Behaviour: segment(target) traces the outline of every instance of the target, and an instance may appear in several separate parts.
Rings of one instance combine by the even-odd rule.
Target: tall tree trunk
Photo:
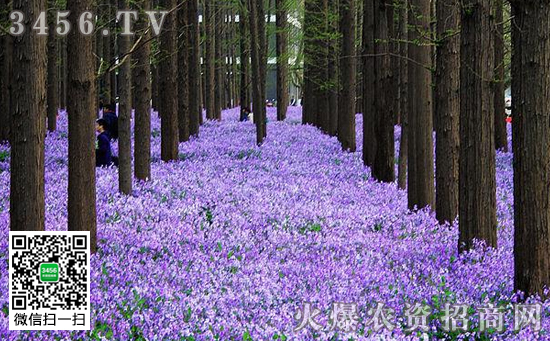
[[[362,34],[364,26],[364,1],[356,0],[355,20],[356,48],[356,56],[362,56],[363,42],[363,36]],[[355,108],[356,113],[363,113],[363,62],[362,58],[356,58],[356,110]]]
[[[159,94],[160,83],[159,66],[160,62],[156,61],[151,65],[152,89],[152,106],[154,110],[159,111],[160,109],[160,92]]]
[[[303,113],[303,123],[315,125],[328,133],[330,123],[328,93],[326,89],[328,78],[328,58],[327,54],[328,48],[325,37],[328,27],[327,13],[328,9],[328,2],[325,0],[305,0],[305,15],[304,22],[308,24],[304,26],[304,94]]]
[[[388,109],[391,113],[391,117],[393,120],[392,128],[399,122],[398,111],[398,105],[397,101],[398,95],[398,68],[399,58],[396,57],[397,51],[395,20],[394,16],[396,3],[392,0],[386,0],[386,12],[388,32],[388,45],[387,49],[389,54],[390,63],[388,78],[388,91],[387,95]]]
[[[408,150],[408,135],[409,137],[408,115],[406,114],[402,116],[401,123],[401,128],[400,147],[399,151],[398,174],[398,188],[405,190],[407,187],[407,172]]]
[[[248,7],[250,27],[252,67],[252,77],[253,101],[254,121],[256,125],[257,140],[257,144],[260,145],[263,143],[264,135],[263,129],[264,125],[262,121],[264,119],[265,105],[264,95],[262,95],[262,68],[260,64],[263,62],[262,53],[263,46],[261,42],[259,26],[259,21],[265,19],[259,13],[259,4],[263,1],[256,2],[252,0],[248,0]]]
[[[484,240],[488,246],[496,247],[497,243],[496,226],[496,186],[494,132],[493,97],[491,86],[494,73],[494,54],[486,51],[493,51],[493,26],[491,20],[491,0],[469,0],[464,3],[461,16],[462,29],[461,35],[460,98],[460,149],[459,172],[459,251],[471,249],[473,239]]]
[[[398,187],[401,189],[406,189],[407,185],[408,142],[408,70],[408,61],[406,57],[408,56],[408,42],[400,42],[399,47],[400,62],[399,63],[399,95],[398,95],[401,130],[401,134],[399,154],[398,171]],[[407,40],[408,32],[407,26],[408,22],[408,0],[403,0],[400,2],[399,17],[399,38],[402,40]]]
[[[135,117],[135,138],[134,157],[135,177],[140,180],[147,180],[151,178],[151,167],[150,163],[151,155],[151,99],[152,95],[151,80],[151,69],[150,65],[151,59],[151,43],[149,40],[151,36],[146,15],[140,12],[140,16],[136,26],[136,31],[140,33],[143,38],[143,42],[135,52],[135,68],[134,72],[135,78],[135,88],[134,96],[136,100]],[[140,0],[140,4],[143,11],[147,11],[151,9],[151,0]]]
[[[249,108],[251,103],[250,92],[250,52],[249,29],[246,18],[248,17],[247,6],[244,2],[246,0],[242,0],[239,24],[240,34],[240,77],[241,75],[240,84],[240,100],[239,100],[241,108]]]
[[[436,50],[435,101],[434,100],[436,123],[435,121],[436,143],[436,217],[440,223],[453,222],[458,213],[458,169],[459,147],[459,126],[460,104],[459,92],[460,82],[460,38],[458,33],[460,20],[460,8],[456,0],[438,1],[436,9],[437,15],[437,34],[438,44]]]
[[[189,62],[188,68],[189,80],[189,134],[193,136],[199,136],[200,118],[202,117],[201,88],[200,42],[200,34],[198,16],[198,0],[187,0],[187,10],[189,30],[189,37],[188,39],[190,51]]]
[[[528,294],[539,294],[544,297],[543,288],[550,284],[550,195],[550,120],[550,100],[548,92],[550,85],[550,41],[548,37],[550,33],[550,6],[547,1],[538,0],[534,1],[512,1],[512,78],[513,118],[514,188],[514,251],[515,279],[514,288]]]
[[[57,117],[59,105],[58,90],[58,47],[57,36],[55,33],[55,23],[53,18],[49,18],[48,50],[47,91],[47,127],[50,132],[55,131],[57,126]],[[55,9],[55,1],[50,1],[50,8]]]
[[[215,23],[213,39],[214,45],[214,76],[215,80],[214,84],[215,90],[215,96],[214,100],[215,104],[215,120],[221,120],[221,114],[224,104],[223,98],[224,96],[224,78],[222,72],[225,64],[222,55],[223,34],[224,18],[223,12],[220,8],[222,4],[219,0],[214,0],[215,7],[214,8],[214,14],[215,20],[212,22]]]
[[[28,20],[23,34],[13,38],[13,107],[11,119],[10,196],[10,230],[15,231],[40,231],[45,229],[45,200],[44,183],[45,169],[44,161],[45,157],[44,150],[46,106],[47,37],[37,35],[30,27],[32,20]],[[32,17],[46,9],[45,0],[19,0],[13,2],[13,11],[21,11],[27,18]]]
[[[317,0],[316,3],[318,16],[316,17],[318,33],[314,40],[315,50],[313,57],[314,57],[314,62],[317,68],[315,76],[315,85],[314,89],[315,97],[317,102],[316,121],[314,122],[323,132],[328,133],[330,129],[330,121],[328,87],[329,76],[328,73],[328,45],[325,37],[328,35],[328,0]]]
[[[67,45],[67,65],[68,73],[67,96],[69,100],[67,107],[69,123],[68,200],[68,231],[90,231],[90,243],[92,252],[96,252],[96,192],[95,169],[95,120],[97,108],[96,103],[96,84],[94,75],[93,36],[82,35],[78,30],[73,30],[68,34]],[[81,13],[93,10],[93,0],[82,0],[78,1],[69,1],[67,7],[70,12],[69,19],[72,27],[77,27]]]
[[[104,48],[104,44],[103,40],[104,38],[103,31],[106,27],[107,17],[105,11],[105,7],[103,1],[96,1],[97,5],[97,16],[95,37],[94,44],[96,56],[96,65],[95,63],[96,72],[99,70],[101,73],[108,62],[105,59]],[[97,82],[96,86],[97,92],[97,97],[98,103],[103,104],[105,101],[104,95],[105,91],[104,86],[104,77],[97,77]],[[55,24],[55,19],[54,17],[51,24]],[[97,112],[98,116],[99,116],[99,111]]]
[[[315,25],[313,24],[315,16],[315,5],[314,0],[305,0],[304,5],[305,9],[304,14],[304,23],[309,23],[303,27],[303,46],[304,70],[303,74],[302,107],[302,124],[314,124],[316,117],[317,103],[314,92],[315,82],[313,78],[315,71],[314,59],[313,56],[315,47],[314,43],[314,39],[316,32]]]
[[[288,47],[288,13],[286,0],[276,0],[277,32],[276,34],[277,38],[276,48],[277,58],[277,120],[281,121],[285,120],[289,103],[288,88],[288,66],[289,62]]]
[[[338,130],[338,110],[339,78],[339,62],[340,64],[339,55],[340,50],[339,47],[339,38],[337,34],[329,38],[328,47],[328,84],[330,85],[328,94],[329,98],[329,114],[330,120],[328,133],[332,136],[337,136]],[[339,32],[339,0],[329,1],[329,19],[328,23],[330,32]]]
[[[231,33],[231,29],[233,26],[232,17],[232,13],[228,7],[225,11],[226,19],[225,26],[224,24],[225,31],[224,38],[225,36],[224,47],[224,53],[226,60],[224,71],[226,78],[226,93],[225,104],[226,108],[232,108],[233,89],[232,68],[232,55],[231,50],[233,43]]]
[[[160,104],[161,128],[161,157],[163,161],[170,161],[178,159],[178,148],[179,142],[178,131],[177,68],[177,30],[176,26],[177,20],[177,12],[173,11],[167,15],[161,36],[161,59],[159,73],[161,77],[159,86]],[[170,11],[177,7],[177,0],[162,0],[163,9]]]
[[[215,74],[216,76],[215,53],[215,40],[216,30],[215,32],[216,22],[215,9],[214,4],[216,0],[205,0],[205,12],[204,21],[206,41],[205,60],[206,66],[205,70],[206,78],[206,111],[207,119],[212,120],[217,119],[216,93]]]
[[[103,11],[102,11],[104,15],[106,24],[105,25],[105,29],[109,30],[110,34],[103,36],[103,57],[105,65],[104,64],[103,85],[103,93],[99,95],[103,98],[105,104],[111,103],[115,101],[115,95],[112,91],[113,87],[111,83],[112,83],[112,78],[111,73],[113,72],[108,72],[107,69],[113,62],[114,58],[113,43],[114,37],[114,33],[112,21],[113,19],[112,0],[104,0]]]
[[[110,41],[111,53],[112,62],[115,63],[116,58],[120,55],[120,50],[117,38],[119,36],[113,33],[117,30],[117,25],[115,20],[116,16],[117,8],[117,0],[108,0],[110,5],[109,14],[109,20],[112,20],[111,27]],[[111,101],[116,103],[116,99],[119,94],[119,87],[117,73],[113,70],[110,74],[110,87]]]
[[[179,141],[184,142],[188,141],[190,137],[189,128],[190,107],[189,86],[189,66],[190,56],[193,52],[190,48],[190,28],[188,24],[188,17],[187,13],[189,5],[189,2],[185,2],[178,11],[178,29],[179,27],[178,41],[178,116]]]
[[[414,28],[408,30],[409,41],[415,41],[419,43],[409,45],[409,56],[413,62],[409,62],[409,91],[408,150],[408,205],[410,209],[429,206],[433,207],[434,199],[433,134],[432,94],[431,83],[431,48],[426,42],[425,32],[430,32],[430,0],[410,0],[409,24]]]
[[[375,19],[374,32],[375,38],[373,42],[376,56],[374,66],[374,70],[370,70],[370,74],[375,77],[375,110],[374,117],[376,148],[374,154],[374,163],[372,167],[372,174],[374,179],[384,182],[393,182],[395,179],[394,153],[395,155],[394,140],[394,117],[392,109],[393,96],[391,96],[392,88],[390,49],[390,26],[394,23],[387,20],[392,16],[388,15],[388,11],[391,11],[390,3],[386,0],[374,0],[374,21]],[[364,76],[369,77],[369,70],[365,70]]]
[[[494,14],[496,26],[494,33],[495,81],[493,85],[494,94],[495,136],[495,146],[497,150],[508,151],[507,131],[505,117],[505,79],[504,44],[504,22],[503,14],[504,0],[496,0],[494,4]]]
[[[239,98],[238,88],[238,83],[237,54],[237,30],[238,28],[236,20],[236,15],[237,11],[234,9],[230,9],[230,16],[231,20],[230,29],[229,51],[230,55],[230,66],[231,80],[232,88],[231,107],[234,108],[238,106]]]
[[[131,49],[131,36],[119,34],[118,40],[120,60],[119,75],[119,137],[118,141],[119,153],[119,191],[124,194],[131,194],[132,190],[131,139],[132,99],[132,95],[131,91],[132,87],[131,72],[131,56],[124,57]],[[118,0],[119,4],[119,9],[123,11],[129,9],[128,0]]]
[[[10,104],[10,83],[12,80],[10,74],[12,55],[12,37],[6,34],[0,36],[0,122],[3,122],[0,126],[0,143],[9,141],[10,125],[10,117],[11,113]],[[9,11],[8,0],[0,0],[0,13],[8,13]]]
[[[355,26],[355,0],[340,0],[340,25],[341,43],[340,62],[341,86],[338,103],[339,103],[338,124],[338,138],[344,151],[355,152],[356,148],[356,142],[355,119],[356,113],[355,106],[356,86],[355,82],[356,72]]]
[[[60,106],[65,109],[67,109],[67,93],[68,87],[67,89],[68,77],[68,40],[66,36],[61,39],[61,50],[62,61],[60,70],[61,86]]]
[[[362,80],[363,84],[362,88],[363,92],[362,96],[363,108],[363,162],[366,166],[372,167],[374,164],[377,146],[376,145],[376,100],[375,95],[377,84],[375,74],[375,2],[372,0],[364,0],[363,8],[362,55]]]
[[[265,5],[264,1],[256,1],[257,15],[257,33],[259,44],[259,55],[260,59],[259,66],[259,77],[261,101],[261,117],[260,121],[262,137],[262,142],[267,135],[266,123],[267,119],[266,106],[266,93],[268,53],[268,49],[266,25],[266,20]],[[269,21],[271,17],[269,14]],[[271,0],[269,0],[270,4]]]
[[[160,85],[160,81],[159,68],[161,56],[160,49],[160,36],[153,39],[151,46],[151,53],[152,57],[151,68],[152,106],[153,110],[159,111],[160,107],[160,91],[159,93]],[[152,0],[152,9],[159,8],[159,0]],[[160,113],[158,113],[158,114],[160,118]]]

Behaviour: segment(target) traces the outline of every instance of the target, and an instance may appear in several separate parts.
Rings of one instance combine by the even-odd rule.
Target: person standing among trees
[[[111,139],[111,135],[107,129],[108,125],[107,121],[104,119],[98,119],[96,122],[96,130],[99,134],[96,141],[96,167],[107,167],[112,165],[112,157],[110,141]]]

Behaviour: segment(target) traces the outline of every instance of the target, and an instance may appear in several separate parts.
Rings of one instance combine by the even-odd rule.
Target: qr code
[[[59,329],[67,321],[68,327],[81,327],[84,321],[89,314],[90,297],[89,290],[89,261],[90,257],[89,248],[89,233],[73,232],[10,232],[10,259],[9,263],[10,277],[10,328],[14,324],[15,329],[44,329]],[[71,330],[82,328],[66,328]],[[60,323],[51,323],[56,320]]]

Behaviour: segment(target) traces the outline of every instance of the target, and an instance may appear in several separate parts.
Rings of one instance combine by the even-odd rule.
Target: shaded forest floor
[[[269,109],[268,139],[261,148],[255,147],[255,129],[253,123],[238,123],[238,110],[225,111],[223,122],[207,122],[201,129],[201,138],[180,145],[180,162],[160,163],[160,121],[154,118],[152,181],[135,184],[134,196],[122,196],[117,193],[117,169],[99,169],[97,173],[98,253],[92,257],[92,333],[44,332],[24,333],[8,332],[7,262],[9,218],[9,156],[7,146],[0,147],[0,305],[0,340],[110,339],[115,340],[265,340],[272,339],[305,340],[327,340],[334,332],[305,330],[295,333],[294,312],[309,301],[323,311],[317,320],[326,326],[332,302],[357,303],[360,317],[358,334],[339,335],[335,340],[367,340],[378,334],[388,339],[416,339],[422,333],[405,331],[402,310],[406,303],[428,303],[435,311],[425,338],[457,337],[458,333],[444,334],[436,317],[446,303],[471,304],[476,308],[491,303],[502,305],[506,312],[504,333],[480,334],[478,313],[471,317],[471,333],[461,335],[461,339],[535,339],[535,335],[528,328],[515,335],[512,324],[513,270],[513,234],[512,155],[497,154],[498,249],[485,252],[475,251],[462,255],[457,254],[458,231],[456,226],[439,226],[432,213],[425,211],[412,213],[407,210],[406,192],[398,190],[396,184],[380,184],[369,179],[369,170],[362,166],[360,150],[353,154],[342,153],[336,139],[323,135],[313,127],[300,125],[301,115],[299,108],[292,108],[287,122],[274,122],[275,112]],[[67,164],[67,121],[61,114],[59,131],[48,136],[46,146],[46,225],[48,230],[66,230]],[[368,324],[367,310],[378,301],[396,309],[396,330],[374,332]],[[550,339],[550,300],[544,306],[542,339]],[[357,115],[357,140],[362,142],[361,117]]]

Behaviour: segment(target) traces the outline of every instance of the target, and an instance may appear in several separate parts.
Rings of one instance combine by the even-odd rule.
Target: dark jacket
[[[107,122],[108,125],[107,130],[110,134],[110,138],[116,140],[118,139],[118,118],[116,114],[112,112],[108,112],[103,115],[103,119]]]
[[[111,166],[112,162],[112,158],[110,142],[110,134],[106,131],[98,135],[97,139],[96,152],[96,167],[106,167]]]

